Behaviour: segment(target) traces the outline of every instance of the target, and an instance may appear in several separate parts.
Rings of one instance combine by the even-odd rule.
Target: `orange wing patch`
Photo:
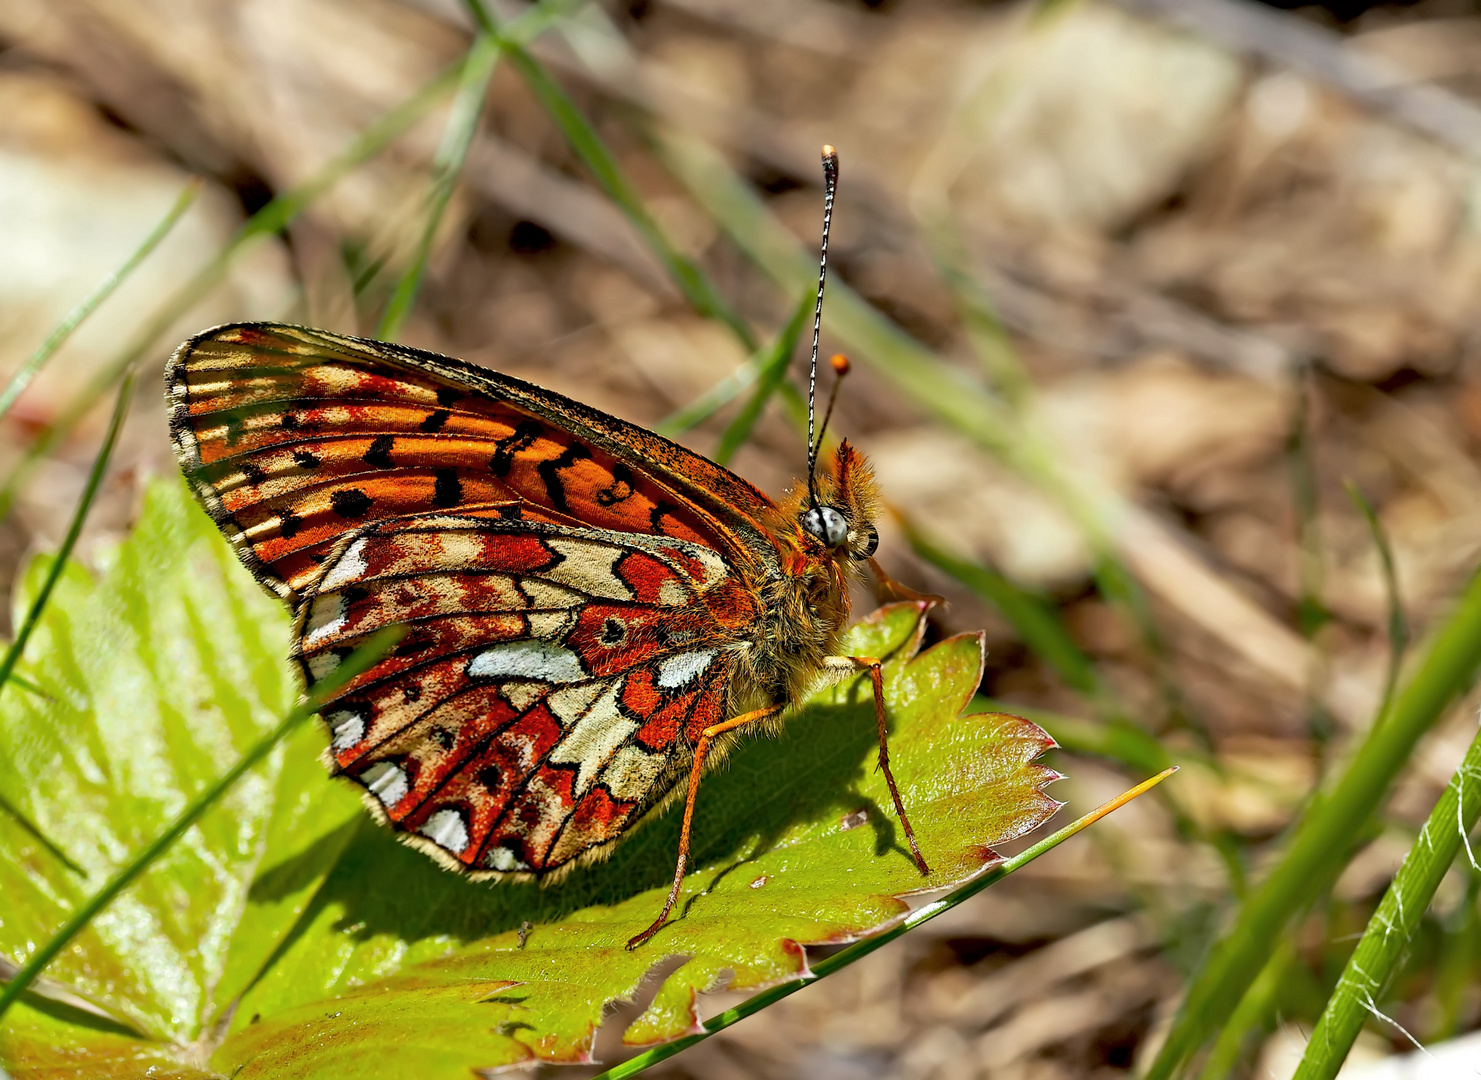
[[[475,387],[462,372],[442,372],[448,361],[396,347],[297,328],[257,325],[221,327],[182,345],[168,367],[172,431],[183,467],[204,502],[262,583],[283,595],[300,595],[337,539],[365,524],[403,515],[439,510],[674,537],[733,554],[738,549],[721,524],[705,510],[645,472],[640,461],[622,459],[572,432],[496,396],[500,383],[527,389],[515,380],[488,375]],[[576,407],[616,429],[628,426]],[[770,500],[750,489],[763,510]]]

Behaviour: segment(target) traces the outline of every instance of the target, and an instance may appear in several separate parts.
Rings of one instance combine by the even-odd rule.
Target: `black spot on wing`
[[[302,519],[290,510],[285,510],[280,514],[279,523],[279,533],[285,539],[290,539],[299,532],[303,524]]]
[[[444,426],[450,416],[450,412],[445,409],[440,409],[429,414],[419,425],[421,431],[427,433],[436,433]]]
[[[364,462],[377,468],[388,469],[395,466],[389,454],[394,447],[395,437],[390,435],[380,435],[373,440],[370,447],[362,457]]]
[[[562,513],[569,513],[564,484],[560,473],[577,462],[591,457],[590,452],[581,444],[571,444],[557,458],[541,462],[537,467],[537,471],[545,485],[547,494],[553,508]]]
[[[258,465],[249,461],[243,464],[242,468],[244,476],[249,483],[254,485],[259,484],[267,478],[266,472]]]
[[[613,482],[608,487],[597,492],[595,496],[597,502],[604,507],[610,507],[631,497],[634,492],[632,471],[624,465],[619,463],[612,468]]]
[[[667,531],[662,520],[665,516],[677,519],[679,507],[662,501],[657,501],[650,512],[650,526],[655,533],[667,535]]]
[[[439,405],[446,407],[455,403],[464,395],[459,389],[449,386],[443,386],[436,389],[436,397]]]
[[[526,420],[519,423],[511,434],[495,441],[497,448],[489,464],[490,472],[501,478],[507,477],[512,467],[515,455],[527,448],[541,435],[543,428],[537,421]]]
[[[434,491],[432,500],[434,505],[440,508],[449,508],[457,505],[462,501],[463,489],[456,470],[451,468],[436,470]]]
[[[351,519],[362,517],[371,509],[372,499],[356,487],[334,491],[331,497],[331,506],[334,512],[341,517]]]
[[[322,463],[316,455],[306,450],[300,449],[293,451],[293,458],[296,464],[305,469],[310,470],[318,469]]]

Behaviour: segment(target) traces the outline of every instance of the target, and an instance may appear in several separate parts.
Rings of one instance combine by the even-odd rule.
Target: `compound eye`
[[[865,560],[873,556],[877,550],[879,542],[878,530],[871,524],[866,526],[862,534],[856,531],[850,534],[851,555],[856,560]]]
[[[848,541],[848,528],[846,520],[840,511],[830,506],[820,506],[808,510],[801,517],[800,522],[804,530],[830,548],[838,548]]]

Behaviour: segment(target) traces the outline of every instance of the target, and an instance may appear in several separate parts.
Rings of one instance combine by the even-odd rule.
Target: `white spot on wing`
[[[552,763],[577,764],[580,768],[572,792],[577,799],[586,794],[617,749],[639,727],[638,723],[622,716],[617,707],[617,691],[622,682],[613,681],[602,695],[551,751],[549,759]]]
[[[549,685],[544,683],[523,681],[506,683],[501,686],[501,695],[517,712],[522,713],[549,691]]]
[[[496,846],[489,851],[485,857],[485,862],[488,867],[499,871],[510,872],[530,869],[528,865],[518,859],[514,853],[508,847]]]
[[[537,611],[529,614],[527,618],[532,637],[549,639],[561,636],[566,624],[570,619],[570,613],[566,611],[553,611],[547,612]]]
[[[341,657],[333,651],[327,651],[307,657],[306,662],[312,681],[319,681],[337,669],[341,662]]]
[[[657,598],[659,603],[666,606],[684,606],[692,600],[692,594],[678,581],[669,578],[663,582],[659,589]]]
[[[602,772],[600,778],[616,800],[638,802],[651,793],[653,783],[664,770],[667,759],[664,754],[651,754],[634,745],[625,745],[620,748]]]
[[[469,663],[467,672],[470,677],[531,679],[546,682],[570,682],[588,678],[576,655],[570,650],[549,641],[525,639],[498,643],[478,654]]]
[[[575,591],[552,583],[529,577],[521,577],[519,584],[529,598],[529,607],[556,610],[565,610],[583,598]]]
[[[346,610],[347,606],[344,596],[339,594],[317,596],[312,602],[306,623],[303,643],[306,648],[316,648],[339,633],[347,623]]]
[[[565,557],[559,564],[541,573],[544,578],[580,591],[594,597],[623,600],[632,599],[632,593],[613,572],[613,565],[625,553],[622,549],[591,541],[563,538],[559,539],[551,538],[547,542],[550,547]]]
[[[318,585],[319,591],[327,591],[339,588],[357,579],[367,572],[368,567],[363,557],[363,553],[368,538],[362,537],[353,542],[333,565]]]
[[[550,710],[563,727],[569,727],[584,715],[603,688],[602,682],[591,682],[565,688],[551,694],[548,702]]]
[[[683,553],[684,559],[674,559],[670,564],[693,582],[700,590],[706,589],[729,576],[729,571],[723,559],[715,552],[700,545],[670,541],[662,546],[673,552]],[[697,577],[691,574],[692,565],[687,560],[693,560],[700,564],[701,574]]]
[[[393,807],[408,793],[409,785],[406,773],[400,766],[389,762],[378,762],[360,774],[359,778],[368,790],[373,794],[387,807]]]
[[[467,847],[469,840],[467,828],[462,816],[458,811],[451,809],[442,809],[434,813],[418,830],[421,834],[440,846],[455,854],[461,854]]]
[[[706,668],[715,655],[713,650],[681,653],[667,658],[660,663],[658,670],[657,685],[664,689],[674,689],[687,685],[700,675]]]
[[[336,752],[342,752],[358,744],[364,737],[366,729],[365,719],[360,714],[341,711],[329,715],[327,719],[332,732],[332,741],[331,748]]]

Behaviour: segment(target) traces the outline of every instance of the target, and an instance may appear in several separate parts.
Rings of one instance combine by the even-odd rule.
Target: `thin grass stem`
[[[0,662],[0,686],[10,679],[30,637],[36,628],[54,589],[81,534],[82,529],[98,493],[130,406],[135,376],[130,373],[119,388],[103,441],[95,457],[83,491],[62,542],[47,571],[46,575],[16,633]]]
[[[367,127],[310,179],[269,201],[246,221],[214,258],[160,306],[133,338],[39,436],[0,488],[0,520],[8,514],[20,485],[28,479],[37,462],[49,454],[130,366],[143,356],[167,330],[223,280],[234,261],[259,240],[278,233],[355,168],[380,153],[458,86],[467,60],[465,55]],[[548,7],[537,5],[509,23],[502,43],[525,43],[547,30],[563,15],[570,3],[554,3]]]
[[[72,334],[132,273],[158,246],[169,234],[198,196],[203,185],[201,178],[193,178],[188,181],[167,212],[122,264],[103,279],[90,295],[69,312],[13,376],[0,395],[0,419],[5,416],[35,377]]]
[[[37,825],[17,807],[0,794],[0,812],[8,816],[25,832],[54,858],[74,874],[85,875],[86,871],[68,856],[64,850],[43,833]]]
[[[1453,777],[1441,795],[1368,924],[1315,1027],[1293,1080],[1330,1080],[1337,1075],[1360,1029],[1368,1019],[1387,1020],[1378,1007],[1382,994],[1401,963],[1440,882],[1463,847],[1470,869],[1481,874],[1481,865],[1468,839],[1481,813],[1481,733],[1477,734]]]
[[[1473,578],[1452,614],[1436,632],[1416,672],[1395,697],[1387,721],[1374,725],[1344,770],[1322,794],[1312,800],[1291,833],[1282,856],[1262,883],[1252,890],[1241,905],[1235,923],[1198,970],[1166,1040],[1146,1074],[1146,1080],[1167,1080],[1204,1044],[1222,1029],[1268,958],[1271,942],[1277,940],[1293,917],[1325,892],[1353,852],[1355,824],[1369,820],[1379,809],[1418,740],[1435,725],[1452,701],[1472,683],[1481,657],[1481,575]]]
[[[384,340],[395,340],[415,304],[428,264],[430,253],[478,128],[488,91],[488,85],[501,54],[498,43],[489,35],[479,32],[467,54],[460,74],[459,85],[433,165],[427,200],[426,219],[410,264],[398,281],[386,306],[376,332],[377,337]]]
[[[1056,608],[1046,601],[1026,591],[998,572],[980,564],[954,556],[931,540],[909,519],[897,512],[896,517],[902,526],[912,551],[927,563],[965,586],[994,607],[1014,628],[1029,648],[1051,666],[1071,689],[1093,698],[1104,697],[1105,689],[1092,661],[1077,645],[1060,619]]]
[[[1380,718],[1386,716],[1399,678],[1404,656],[1410,642],[1410,630],[1402,603],[1395,560],[1387,534],[1374,508],[1355,482],[1348,480],[1345,485],[1352,500],[1364,517],[1378,553],[1383,574],[1388,606],[1387,626],[1389,641],[1389,656],[1384,695],[1379,711]]]
[[[189,803],[170,826],[113,875],[105,885],[76,910],[64,924],[0,990],[0,1018],[44,970],[97,915],[177,841],[208,810],[248,771],[262,762],[285,737],[316,712],[320,704],[383,656],[405,632],[405,627],[390,627],[375,634],[341,663],[332,674],[319,681],[301,703],[287,714],[277,727],[247,751],[236,764]]]
[[[1203,1065],[1198,1080],[1225,1080],[1234,1073],[1245,1053],[1253,1033],[1265,1030],[1288,984],[1292,964],[1295,959],[1295,950],[1289,936],[1284,936],[1230,1018],[1229,1022],[1221,1032]]]
[[[651,1049],[598,1075],[594,1080],[622,1080],[635,1075],[788,996],[811,982],[845,968],[917,927],[958,905],[1037,858],[1115,810],[1150,790],[1178,770],[1174,767],[1165,770],[1132,788],[1014,856],[998,863],[943,897],[912,912],[891,928],[852,944],[825,958],[812,967],[813,980],[794,980],[763,991],[704,1023],[703,1030]]]
[[[749,399],[723,432],[713,456],[716,462],[723,465],[727,464],[736,451],[748,440],[755,425],[772,396],[782,387],[799,339],[814,302],[813,295],[805,295],[772,345],[760,359],[757,384]]]
[[[759,344],[748,326],[694,260],[682,254],[666,237],[617,161],[583,113],[523,45],[499,28],[483,0],[463,0],[464,5],[482,31],[499,41],[505,53],[604,192],[617,205],[659,259],[687,302],[702,315],[719,320],[732,330],[748,351],[755,351]]]

